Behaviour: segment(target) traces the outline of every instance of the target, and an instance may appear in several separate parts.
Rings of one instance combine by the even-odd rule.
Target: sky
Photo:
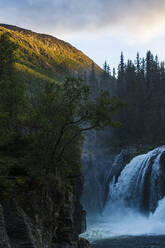
[[[165,60],[165,0],[0,0],[0,23],[4,23],[18,26],[38,32],[50,34],[71,43],[72,45],[81,50],[98,64],[102,66],[105,60],[113,67],[114,65],[116,68],[120,58],[121,51],[123,51],[125,59],[135,59],[137,51],[143,56],[145,55],[147,50],[151,50],[155,55],[156,53],[161,60]]]

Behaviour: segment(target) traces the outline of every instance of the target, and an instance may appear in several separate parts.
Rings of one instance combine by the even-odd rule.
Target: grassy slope
[[[14,26],[2,24],[0,24],[0,33],[7,32],[10,36],[19,46],[17,53],[17,61],[16,65],[19,73],[22,78],[27,81],[40,80],[48,80],[52,81],[60,79],[62,75],[64,76],[69,73],[74,73],[75,75],[79,72],[90,71],[92,62],[93,61],[80,51],[68,43],[51,36],[43,34],[40,34]],[[95,64],[96,71],[101,71],[100,67]]]

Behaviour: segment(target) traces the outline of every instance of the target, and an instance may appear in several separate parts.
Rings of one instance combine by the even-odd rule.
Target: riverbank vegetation
[[[116,99],[110,99],[108,92],[103,92],[95,98],[91,97],[90,87],[85,85],[81,79],[77,78],[66,78],[62,83],[46,81],[35,82],[27,84],[19,78],[16,72],[16,63],[17,50],[19,45],[12,40],[9,35],[5,33],[0,35],[0,85],[1,89],[0,94],[0,171],[1,178],[0,183],[0,193],[1,199],[11,194],[17,194],[21,192],[32,191],[43,188],[50,187],[61,182],[64,184],[69,178],[73,178],[80,175],[80,169],[81,147],[83,140],[83,132],[93,129],[102,129],[106,126],[117,124],[113,122],[112,116],[120,104]]]

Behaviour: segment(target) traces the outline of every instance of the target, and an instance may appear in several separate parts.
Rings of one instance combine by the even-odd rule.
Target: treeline
[[[117,145],[127,145],[140,143],[141,144],[152,144],[159,145],[165,143],[165,70],[165,62],[159,62],[158,57],[153,55],[150,50],[148,51],[145,58],[140,58],[139,54],[138,52],[135,61],[129,60],[125,63],[123,53],[121,53],[120,63],[119,63],[117,75],[114,69],[112,75],[110,73],[110,69],[106,62],[104,65],[104,71],[102,74],[103,82],[109,90],[113,96],[117,96],[125,104],[116,117],[116,119],[120,122],[120,126],[117,130],[113,130],[113,137],[110,142]]]

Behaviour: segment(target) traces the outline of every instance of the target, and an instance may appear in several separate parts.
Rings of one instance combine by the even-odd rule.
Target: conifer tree
[[[137,77],[139,75],[140,71],[140,60],[139,53],[137,53],[136,60],[136,69]]]
[[[118,67],[118,80],[122,82],[124,80],[124,76],[125,68],[124,59],[123,52],[121,52],[120,61],[120,63]]]
[[[114,67],[113,70],[113,78],[116,78],[116,71]]]
[[[11,74],[12,76],[13,74],[13,69],[14,63],[16,59],[15,54],[17,47],[16,43],[12,42],[9,36],[5,33],[4,33],[0,35],[0,80],[1,80],[6,77],[9,78]]]
[[[19,124],[19,122],[23,117],[23,109],[25,101],[25,87],[21,81],[17,78],[15,71],[14,63],[16,59],[16,53],[17,45],[12,41],[10,39],[7,34],[2,34],[0,37],[0,92],[0,110],[1,120],[2,120],[2,115],[4,120],[5,121],[0,121],[0,125],[6,125],[6,131],[12,131],[10,130],[12,127],[14,133],[14,129],[18,128]]]
[[[95,66],[93,61],[91,67],[91,72],[89,78],[89,83],[91,87],[91,89],[92,97],[93,97],[99,94],[99,88],[98,90],[99,86],[98,88],[98,82],[95,71]]]

